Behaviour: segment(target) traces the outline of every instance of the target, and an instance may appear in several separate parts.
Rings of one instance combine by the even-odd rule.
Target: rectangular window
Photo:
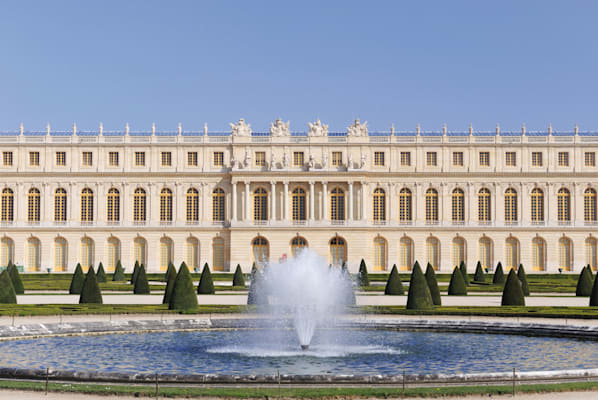
[[[584,155],[584,165],[587,167],[596,167],[595,152],[585,152]]]
[[[536,167],[540,167],[543,166],[543,159],[542,152],[532,152],[532,166]]]
[[[32,166],[39,166],[40,164],[40,153],[36,151],[32,152],[29,152],[29,165]]]
[[[66,152],[62,151],[58,151],[57,153],[56,151],[56,166],[66,166]]]
[[[196,152],[188,152],[187,155],[187,165],[190,166],[197,167],[198,165],[198,153]]]
[[[568,167],[569,165],[569,153],[567,152],[559,152],[558,155],[558,165],[561,167]]]
[[[135,152],[135,166],[137,167],[141,167],[145,166],[145,152],[143,152],[137,151],[139,152]]]
[[[213,155],[213,165],[219,167],[223,167],[224,165],[224,153],[222,152],[214,152]]]
[[[293,155],[293,166],[302,167],[304,164],[304,152],[294,152]]]
[[[169,167],[172,166],[172,153],[170,152],[161,152],[161,166],[165,167]]]
[[[485,151],[483,152],[479,152],[479,165],[482,167],[489,167],[490,165],[490,156],[489,152]]]
[[[401,152],[400,155],[400,165],[403,166],[410,166],[411,164],[411,153],[409,152]]]
[[[338,152],[334,151],[336,152],[332,152],[332,165],[335,166],[342,166],[342,152]]]
[[[92,152],[82,152],[82,166],[91,167],[92,165]]]
[[[13,153],[9,151],[5,151],[4,153],[3,151],[3,165],[6,166],[12,166],[13,164]]]
[[[509,167],[515,167],[516,165],[516,152],[506,152],[505,155],[505,165]]]
[[[108,162],[109,166],[112,167],[118,167],[119,163],[119,153],[114,151],[110,152],[109,151]]]
[[[463,156],[463,152],[453,152],[453,166],[462,166],[464,165]]]
[[[435,152],[427,152],[426,155],[426,165],[429,166],[437,166],[437,153]]]
[[[385,153],[380,151],[376,151],[375,153],[374,151],[374,165],[377,166],[384,166],[385,164]]]
[[[255,152],[255,166],[262,167],[266,166],[266,156],[265,152],[261,151],[257,151],[259,152]]]

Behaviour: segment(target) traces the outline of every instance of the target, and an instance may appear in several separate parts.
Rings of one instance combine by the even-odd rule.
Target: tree
[[[80,263],[79,262],[76,266],[74,274],[73,274],[69,290],[69,294],[81,294],[83,287],[85,279]]]
[[[215,291],[211,274],[208,264],[209,263],[205,263],[201,275],[197,291],[198,294],[214,294]]]
[[[474,281],[476,282],[480,282],[484,283],[486,279],[485,274],[480,261],[477,262],[475,273],[474,276]]]
[[[124,270],[123,268],[120,260],[118,260],[115,270],[114,275],[113,273],[112,281],[124,281],[125,279]]]
[[[530,294],[529,286],[524,268],[522,264],[520,264],[518,269],[517,271],[517,275],[522,284],[522,288],[524,295],[525,296],[529,296]]]
[[[98,283],[103,283],[107,282],[106,274],[103,266],[102,262],[100,262],[98,268],[96,275],[96,276]]]
[[[404,290],[396,265],[393,265],[391,272],[388,277],[385,289],[385,295],[404,295]]]
[[[521,283],[514,270],[515,269],[511,269],[507,278],[503,291],[501,303],[502,306],[525,306],[525,299],[524,294]]]
[[[134,294],[150,294],[150,290],[149,285],[146,274],[144,265],[142,264],[138,267],[138,271],[133,291]]]
[[[79,300],[79,304],[86,304],[90,303],[97,304],[102,304],[103,302],[101,293],[97,279],[96,275],[92,266],[90,266],[85,278]]]
[[[17,302],[16,294],[10,276],[8,269],[3,271],[0,275],[0,303],[5,304],[16,304]]]
[[[433,308],[433,303],[430,291],[427,282],[418,262],[416,262],[412,271],[408,293],[407,305],[406,308],[416,310]]]
[[[464,261],[461,261],[460,266],[459,264],[459,269],[462,274],[463,278],[463,280],[466,286],[469,286],[470,283],[469,278],[467,271],[467,267]]]
[[[499,261],[495,270],[493,278],[493,284],[501,284],[505,282],[505,277],[501,262]]]
[[[163,280],[167,283],[170,278],[170,276],[174,274],[176,277],[176,270],[174,265],[171,261],[170,263],[169,261],[167,270],[165,273],[164,278]]]
[[[456,266],[452,274],[448,289],[448,296],[463,296],[467,295],[467,288],[463,278],[463,274],[461,269]]]
[[[7,267],[9,275],[11,279],[15,293],[18,295],[20,294],[24,294],[24,286],[20,277],[20,275],[16,266],[11,261]]]
[[[198,303],[190,273],[185,263],[183,263],[179,269],[178,273],[175,280],[173,289],[169,304],[169,309],[172,310],[182,310],[181,311],[196,310]]]
[[[233,277],[233,287],[245,287],[245,282],[243,274],[241,268],[239,264],[238,263]]]
[[[429,262],[427,265],[425,276],[431,295],[433,302],[435,306],[441,306],[441,297],[434,269]]]
[[[358,283],[360,287],[369,286],[370,284],[367,268],[366,264],[364,260],[365,259],[361,259],[358,275]]]
[[[593,280],[593,276],[589,265],[586,267],[582,268],[578,280],[576,290],[576,296],[590,296],[592,292]]]
[[[168,278],[163,299],[162,304],[169,304],[171,299],[176,279],[177,275],[174,265],[173,268],[169,268],[167,272],[167,276]],[[183,261],[181,264],[180,268],[184,268],[183,267],[187,268],[186,263]]]

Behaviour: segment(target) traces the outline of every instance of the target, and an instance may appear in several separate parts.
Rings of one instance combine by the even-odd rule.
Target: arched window
[[[94,218],[93,201],[93,191],[88,188],[84,188],[81,193],[81,208],[80,212],[81,222],[93,222]]]
[[[400,240],[400,246],[399,269],[403,271],[407,271],[411,270],[413,263],[413,242],[410,238],[406,237],[402,237]]]
[[[504,198],[505,218],[505,222],[517,222],[518,218],[517,196],[517,192],[512,188],[508,188],[505,192]]]
[[[435,189],[431,188],[426,191],[425,198],[425,212],[426,222],[430,223],[434,223],[438,221],[438,193]]]
[[[373,220],[376,224],[376,222],[382,222],[386,220],[385,197],[385,191],[381,188],[375,188],[373,195]]]
[[[535,237],[532,241],[532,271],[545,271],[546,265],[546,247],[544,239],[539,237]]]
[[[0,250],[0,267],[8,267],[9,263],[14,262],[14,244],[13,240],[7,237],[1,238],[0,245],[1,249]]]
[[[342,266],[345,261],[346,263],[347,257],[347,248],[345,240],[342,237],[336,236],[330,240],[330,261],[331,265],[336,266]]]
[[[145,190],[141,188],[137,188],[134,192],[133,199],[133,218],[134,222],[146,222],[146,194]],[[161,194],[161,216],[162,218],[163,202],[163,197],[164,189]],[[163,219],[160,220],[163,221]]]
[[[399,193],[399,217],[400,221],[406,222],[408,221],[412,221],[412,195],[411,191],[407,188],[402,188]]]
[[[465,240],[461,237],[455,237],[452,242],[453,257],[452,261],[453,266],[460,266],[461,262],[466,262],[466,257]]]
[[[199,222],[199,193],[197,189],[193,188],[188,188],[186,195],[186,218],[187,222]]]
[[[483,222],[487,222],[491,221],[491,195],[489,189],[485,188],[481,188],[478,193],[478,221]]]
[[[171,222],[173,219],[173,198],[172,191],[167,188],[163,188],[160,193],[160,222]]]
[[[39,239],[31,237],[27,242],[27,271],[32,272],[41,271],[41,243]]]
[[[54,222],[65,222],[67,219],[67,193],[65,189],[61,188],[57,188],[54,195]]]
[[[9,188],[3,188],[1,196],[1,221],[6,222],[10,222],[14,221],[14,195],[13,191]]]
[[[506,238],[506,269],[508,270],[512,269],[516,269],[519,263],[519,243],[517,239],[512,237]]]
[[[387,266],[387,243],[385,239],[379,236],[374,239],[374,271],[382,271],[386,270]]]
[[[57,237],[54,242],[54,272],[65,272],[67,269],[67,241],[61,237]]]
[[[115,271],[117,264],[121,257],[121,247],[120,240],[115,237],[111,237],[108,239],[107,266],[107,271],[111,272]]]
[[[41,206],[40,191],[36,188],[31,188],[28,193],[28,222],[40,222],[40,210]]]
[[[597,222],[597,195],[596,191],[592,188],[587,188],[584,192],[584,222]]]
[[[215,188],[212,193],[212,218],[213,222],[223,222],[225,219],[225,191],[221,188]]]
[[[120,194],[117,188],[110,188],[107,195],[107,222],[120,222]],[[135,201],[134,202],[134,206],[136,206]]]
[[[598,247],[596,238],[592,237],[588,237],[585,241],[586,251],[586,264],[590,266],[592,270],[596,270],[598,266]]]
[[[83,270],[85,273],[89,267],[93,266],[94,258],[94,243],[92,239],[88,237],[84,237],[81,241],[81,259],[80,263]]]
[[[544,195],[543,191],[539,188],[534,188],[531,193],[531,221],[537,223],[544,222]]]
[[[254,221],[264,221],[268,220],[268,200],[267,191],[263,188],[258,188],[253,192],[254,210]]]
[[[259,265],[263,265],[268,262],[269,258],[269,245],[267,240],[261,236],[257,236],[252,242],[252,246],[253,252],[254,262]]]
[[[300,252],[304,249],[308,247],[308,245],[306,239],[302,237],[298,236],[297,236],[292,239],[291,244],[291,252],[293,257],[295,257],[300,254]]]
[[[135,260],[134,261],[139,263],[140,264],[146,265],[147,243],[145,239],[141,237],[138,237],[134,239],[134,256]]]
[[[426,247],[427,263],[431,264],[434,270],[438,270],[440,265],[440,245],[438,239],[434,237],[428,237],[426,240]]]
[[[199,267],[199,240],[194,237],[188,237],[186,241],[186,263],[188,267],[192,270],[194,270]]]
[[[213,269],[216,271],[223,271],[225,266],[225,246],[224,239],[220,237],[213,238]]]
[[[482,237],[479,241],[479,257],[482,268],[485,269],[492,270],[492,241],[486,237]]]
[[[166,271],[170,263],[173,262],[173,243],[171,239],[167,237],[162,237],[160,240],[160,271]]]
[[[345,200],[344,192],[340,187],[336,187],[331,190],[330,205],[330,217],[331,221],[345,221],[345,208],[344,210]]]
[[[462,189],[457,188],[453,190],[451,197],[452,207],[452,222],[464,222],[465,216],[465,198],[464,193]]]
[[[304,189],[297,187],[292,192],[292,221],[306,221],[306,193]]]
[[[571,240],[562,236],[559,240],[559,268],[565,271],[571,271],[572,261],[572,247]]]
[[[559,222],[569,222],[571,214],[570,211],[570,207],[571,203],[570,198],[570,192],[565,188],[561,188],[557,193],[557,217]]]

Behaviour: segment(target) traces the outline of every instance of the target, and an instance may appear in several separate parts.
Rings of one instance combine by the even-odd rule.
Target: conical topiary
[[[134,294],[150,294],[150,290],[149,285],[146,274],[144,265],[142,264],[138,267],[138,271],[133,291]]]
[[[124,270],[123,268],[120,260],[118,260],[115,270],[114,275],[113,273],[112,281],[124,281],[125,279]]]
[[[83,286],[85,279],[80,263],[79,262],[76,266],[74,274],[73,274],[69,290],[69,294],[81,294],[83,287]]]
[[[469,278],[467,271],[467,267],[464,261],[461,261],[460,266],[459,264],[459,269],[462,274],[463,280],[466,286],[469,286],[470,283]]]
[[[598,273],[594,279],[594,282],[592,290],[590,297],[590,301],[589,305],[592,306],[598,306]]]
[[[245,287],[245,282],[243,274],[241,268],[239,264],[238,263],[233,277],[233,287]]]
[[[135,262],[133,271],[131,277],[130,284],[135,284],[137,278],[138,270],[139,272],[140,263],[136,260]]]
[[[590,296],[592,292],[593,278],[591,270],[589,266],[582,268],[578,280],[576,290],[576,296]]]
[[[522,286],[522,290],[524,294],[524,296],[529,296],[530,294],[529,286],[527,280],[526,274],[524,268],[522,264],[520,264],[517,271],[517,275],[521,282]]]
[[[393,265],[392,269],[387,281],[385,289],[385,295],[404,295],[404,290],[396,265]]]
[[[11,261],[7,269],[12,282],[15,293],[15,294],[19,295],[20,294],[24,294],[24,286],[20,277],[20,275],[16,266]]]
[[[434,269],[429,262],[427,265],[425,276],[431,295],[433,302],[434,306],[441,306],[441,297],[439,289],[437,280]]]
[[[497,266],[494,273],[493,280],[493,284],[497,285],[498,284],[503,284],[505,281],[505,277],[501,262],[498,262]]]
[[[162,304],[169,304],[171,299],[177,275],[174,265],[173,268],[168,268],[168,278],[163,299]],[[182,262],[180,268],[187,267],[185,262]]]
[[[209,267],[207,263],[205,263],[203,268],[198,286],[197,293],[200,294],[214,294],[215,292],[214,286],[211,274]]]
[[[367,268],[367,267],[365,262],[363,258],[360,263],[358,275],[358,284],[360,287],[369,286],[370,284]]]
[[[467,288],[463,278],[463,274],[460,268],[455,267],[449,284],[448,291],[448,295],[455,296],[463,296],[467,295]]]
[[[105,271],[102,262],[100,262],[98,266],[98,269],[96,274],[96,278],[99,284],[100,283],[104,283],[107,281]]]
[[[184,311],[197,309],[198,303],[190,273],[186,265],[183,263],[180,268],[176,277],[169,304],[169,309],[174,310],[180,310]]]
[[[252,269],[250,286],[249,288],[247,302],[248,305],[252,305],[267,304],[268,302],[267,296],[265,296],[261,289],[262,285],[262,281],[263,277],[261,272],[257,268],[253,270]]]
[[[480,261],[477,262],[475,273],[474,276],[474,281],[484,283],[486,279],[485,276],[485,274]]]
[[[524,294],[521,283],[514,269],[511,269],[507,278],[503,291],[501,303],[502,306],[525,306],[525,301]]]
[[[82,290],[80,295],[79,304],[85,304],[89,303],[98,304],[102,304],[103,302],[101,293],[97,279],[96,275],[92,266],[90,266],[88,271],[85,277]]]
[[[163,280],[166,282],[168,282],[170,278],[173,274],[176,276],[176,270],[174,264],[171,262],[169,262],[168,265],[167,270],[165,273]]]
[[[16,294],[8,270],[4,270],[0,275],[0,303],[5,304],[16,304],[17,302]]]
[[[407,305],[406,308],[415,310],[433,308],[433,303],[430,291],[424,275],[418,263],[416,262],[412,271],[408,293]]]

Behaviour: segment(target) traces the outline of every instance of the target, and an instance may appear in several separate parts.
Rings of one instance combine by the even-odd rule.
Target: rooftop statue
[[[232,136],[251,136],[251,129],[250,124],[246,124],[243,118],[241,118],[236,124],[234,123],[230,123]]]
[[[368,136],[367,121],[362,124],[361,124],[359,119],[356,119],[354,123],[350,126],[348,127],[347,136]]]
[[[308,123],[309,129],[308,136],[327,136],[328,134],[328,125],[322,124],[319,118],[315,123]]]
[[[275,122],[270,124],[270,135],[273,136],[278,137],[285,136],[289,136],[290,134],[289,125],[290,127],[290,121],[287,121],[286,125],[281,119],[280,119],[276,119],[276,121]]]

